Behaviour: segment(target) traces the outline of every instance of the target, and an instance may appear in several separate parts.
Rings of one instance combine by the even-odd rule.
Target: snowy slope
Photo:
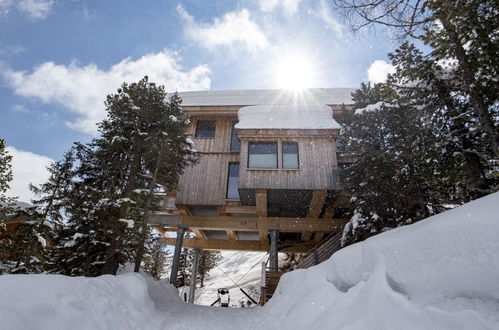
[[[283,328],[344,329],[499,329],[499,192],[412,225],[392,230],[341,250],[327,261],[311,269],[292,272],[283,277],[276,294],[267,306],[268,312],[280,319]]]
[[[153,281],[137,274],[91,278],[73,278],[55,275],[0,275],[0,329],[18,330],[23,329],[118,329],[122,330],[139,329],[336,329],[499,329],[499,192],[412,225],[389,231],[339,251],[329,260],[313,268],[291,272],[283,277],[272,300],[263,308],[232,309],[184,304],[177,295],[176,290],[163,282]],[[251,263],[243,255],[232,254],[223,267],[235,273],[237,268]]]
[[[248,300],[234,283],[235,282],[249,294],[254,300],[258,301],[260,293],[261,262],[266,260],[267,253],[237,252],[222,252],[222,259],[218,266],[211,270],[207,279],[205,279],[205,287],[197,289],[197,295],[196,304],[205,305],[209,305],[217,299],[217,289],[224,288],[230,289],[231,306],[239,306],[240,300]],[[231,279],[226,276],[227,274]]]

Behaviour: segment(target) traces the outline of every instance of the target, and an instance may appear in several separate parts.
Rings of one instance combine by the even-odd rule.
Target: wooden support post
[[[309,210],[307,216],[307,218],[317,218],[320,216],[327,194],[327,190],[314,190],[312,198],[310,203]],[[302,241],[310,241],[312,237],[312,232],[303,232],[301,235]]]
[[[260,217],[267,217],[267,190],[265,189],[256,189],[255,194],[256,206],[257,216]]]
[[[176,288],[177,286],[177,278],[180,261],[180,259],[182,247],[183,238],[187,227],[181,226],[180,225],[177,229],[177,234],[173,259],[170,277],[170,284],[173,284]]]
[[[278,237],[279,231],[276,229],[269,229],[270,237],[270,242],[269,261],[270,271],[277,272],[278,270]]]
[[[307,218],[317,218],[320,216],[327,194],[327,190],[314,190],[309,209],[307,216]]]
[[[227,238],[230,240],[236,240],[237,238],[234,230],[226,230]]]
[[[194,302],[196,286],[198,270],[199,260],[200,255],[202,251],[201,249],[197,248],[195,250],[194,248],[193,264],[192,268],[190,285],[189,292],[189,297],[188,302],[193,304]]]
[[[266,301],[266,262],[262,262],[261,267],[261,286],[260,284],[261,289],[261,293],[260,300],[259,302],[261,306],[265,305]]]

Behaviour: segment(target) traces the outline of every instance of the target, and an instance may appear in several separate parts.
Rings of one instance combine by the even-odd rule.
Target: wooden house
[[[183,108],[190,116],[191,125],[188,129],[200,159],[198,164],[185,170],[178,183],[178,189],[166,197],[162,212],[150,216],[150,221],[164,235],[166,244],[176,245],[176,255],[180,253],[180,247],[219,250],[270,251],[270,265],[277,269],[277,252],[307,252],[319,243],[323,237],[340,229],[347,221],[334,214],[338,199],[338,163],[336,155],[336,139],[340,132],[339,122],[345,110],[352,107],[351,94],[354,89],[344,88],[310,89],[301,91],[279,90],[209,91],[180,93],[183,103]],[[195,237],[182,239],[186,230],[194,233]],[[177,232],[176,238],[168,236],[169,232]]]

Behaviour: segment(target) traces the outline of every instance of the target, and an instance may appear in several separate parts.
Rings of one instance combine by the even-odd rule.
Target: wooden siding
[[[194,142],[194,148],[199,152],[200,162],[194,166],[186,168],[183,175],[180,176],[176,199],[176,204],[203,205],[224,205],[225,201],[227,186],[228,168],[229,162],[239,162],[239,153],[230,152],[230,148],[231,134],[233,125],[236,120],[235,116],[202,116],[198,117],[191,117],[192,125],[188,128],[187,132],[191,135]],[[216,120],[216,129],[214,138],[194,138],[197,122],[199,120]]]
[[[332,190],[337,189],[336,175],[337,165],[335,142],[333,138],[316,137],[284,138],[255,138],[242,139],[241,144],[240,177],[240,188],[267,189],[323,189]],[[248,143],[253,141],[278,141],[278,160],[279,168],[282,168],[282,142],[298,142],[300,170],[276,169],[267,170],[257,169],[247,169],[248,153]]]
[[[187,133],[190,134],[194,143],[194,148],[201,153],[226,153],[230,152],[231,133],[235,121],[237,121],[237,117],[232,117],[228,116],[224,117],[220,116],[206,116],[204,117],[191,117],[192,124],[188,128]],[[198,120],[216,120],[215,138],[196,138],[195,133]]]

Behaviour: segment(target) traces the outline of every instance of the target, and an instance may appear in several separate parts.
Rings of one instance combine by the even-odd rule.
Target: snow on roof
[[[330,105],[353,104],[351,93],[356,89],[352,88],[313,88],[300,91],[272,89],[266,90],[237,90],[180,92],[179,96],[183,99],[182,106],[208,106],[239,105],[243,106],[248,105],[292,104],[298,103],[305,104],[317,104]]]
[[[289,105],[276,105],[252,106],[242,107],[238,112],[239,121],[235,128],[242,129],[339,129],[340,125],[332,118],[332,112],[331,108],[325,105],[295,104]]]

